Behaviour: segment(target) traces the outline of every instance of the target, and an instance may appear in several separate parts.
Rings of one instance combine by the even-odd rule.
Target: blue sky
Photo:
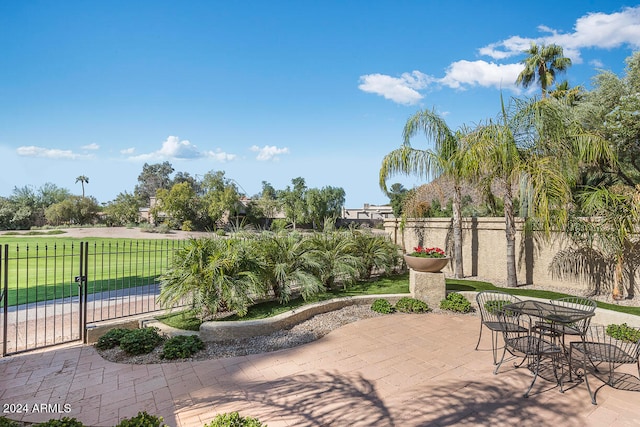
[[[623,74],[624,59],[640,48],[640,4],[611,1],[559,1],[520,2],[486,1],[201,1],[4,1],[0,3],[0,158],[0,196],[8,196],[16,186],[32,185],[36,189],[48,181],[81,195],[77,175],[89,177],[86,193],[106,203],[123,191],[133,192],[144,163],[170,162],[176,170],[200,177],[210,170],[224,170],[249,196],[260,191],[263,179],[279,190],[301,175],[309,187],[338,186],[345,189],[348,208],[388,202],[376,179],[383,156],[400,145],[402,128],[408,117],[422,109],[436,109],[453,128],[477,123],[498,114],[501,90],[505,96],[527,95],[513,85],[530,42],[559,44],[574,63],[565,76],[571,85],[589,86],[599,68]],[[425,180],[393,178],[411,188]],[[415,138],[413,146],[427,147],[425,138]]]

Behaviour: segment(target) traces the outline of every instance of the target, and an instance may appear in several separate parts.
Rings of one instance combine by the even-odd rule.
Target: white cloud
[[[99,150],[100,148],[100,146],[96,143],[92,143],[81,147],[82,149],[87,150]]]
[[[215,151],[200,151],[197,146],[186,140],[181,140],[176,136],[169,136],[162,144],[160,149],[153,152],[130,157],[131,160],[151,160],[174,159],[189,160],[205,158],[211,158],[218,161],[223,162],[235,159],[236,155],[223,152],[219,149]],[[135,150],[131,148],[120,152],[124,154],[132,154]]]
[[[129,155],[134,153],[135,152],[135,148],[133,147],[129,147],[131,148],[127,148],[119,151],[121,152],[119,153]]]
[[[520,64],[507,64],[503,65],[480,60],[476,61],[469,61],[463,60],[452,63],[448,68],[445,77],[439,80],[440,84],[456,89],[464,88],[464,85],[488,87],[517,89],[515,83],[518,75],[524,67]]]
[[[288,154],[289,150],[287,147],[279,148],[275,146],[271,146],[267,145],[261,148],[255,145],[250,148],[253,152],[258,152],[257,160],[261,161],[274,160],[278,160],[278,154]]]
[[[31,157],[55,159],[66,159],[70,160],[83,159],[89,159],[94,157],[90,155],[74,153],[73,151],[69,150],[52,149],[35,146],[22,146],[15,149],[18,155],[26,157]]]
[[[640,5],[632,8],[626,8],[618,12],[609,14],[603,13],[590,13],[577,19],[572,33],[563,33],[542,24],[537,28],[548,35],[536,38],[526,38],[515,36],[499,42],[491,44],[480,49],[478,53],[497,59],[503,59],[521,54],[534,42],[538,44],[556,44],[563,47],[565,56],[571,58],[574,63],[582,63],[580,49],[589,48],[609,49],[627,45],[636,49],[640,47]]]
[[[419,102],[424,96],[417,91],[426,88],[435,80],[430,76],[424,74],[419,71],[414,71],[411,73],[404,73],[399,77],[394,77],[382,74],[372,74],[361,76],[360,81],[359,89],[365,92],[373,93],[381,95],[385,98],[401,104],[409,105],[413,105]]]

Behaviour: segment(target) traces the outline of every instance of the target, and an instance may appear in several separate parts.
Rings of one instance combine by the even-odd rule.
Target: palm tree
[[[559,229],[567,223],[572,198],[571,187],[575,180],[580,166],[607,159],[612,160],[614,155],[604,140],[597,135],[587,133],[567,117],[566,105],[552,98],[541,100],[513,100],[508,109],[501,99],[501,113],[498,120],[479,126],[466,138],[470,167],[476,177],[488,183],[497,183],[503,193],[507,255],[507,286],[518,286],[516,263],[514,186],[519,186],[522,216],[533,222],[548,237],[552,229]]]
[[[261,279],[267,292],[271,292],[280,303],[287,303],[292,297],[294,290],[298,289],[304,300],[323,291],[324,287],[320,281],[313,273],[320,268],[312,252],[300,234],[283,231],[278,233],[263,232],[255,241],[255,251],[260,254],[261,264]]]
[[[454,184],[453,207],[453,224],[455,277],[460,278],[464,277],[462,250],[462,240],[461,187],[464,180],[469,176],[466,164],[466,151],[461,149],[467,131],[463,129],[455,132],[450,129],[443,118],[434,111],[425,110],[418,112],[408,119],[403,132],[404,142],[402,146],[386,155],[383,159],[379,175],[379,184],[383,191],[387,191],[386,182],[389,177],[395,174],[415,175],[426,178],[440,176],[452,179]],[[411,147],[409,139],[421,131],[435,144],[434,150],[429,149],[421,150]]]
[[[527,88],[537,80],[541,88],[543,99],[547,94],[547,88],[551,87],[554,82],[557,73],[566,71],[572,64],[571,60],[563,56],[563,47],[554,44],[546,45],[539,45],[532,43],[529,49],[525,51],[529,56],[521,62],[525,67],[523,71],[517,77],[516,84]]]
[[[169,308],[191,296],[194,308],[203,318],[222,311],[234,311],[241,317],[246,315],[249,306],[253,303],[252,296],[259,295],[261,283],[256,272],[258,268],[258,260],[246,240],[205,238],[201,239],[191,239],[182,249],[177,252],[172,265],[160,279],[161,287],[159,301],[162,306]]]
[[[82,196],[84,199],[85,195],[85,189],[84,184],[86,183],[88,184],[89,183],[89,179],[88,177],[84,175],[81,175],[76,178],[75,183],[76,183],[80,182],[82,186]]]

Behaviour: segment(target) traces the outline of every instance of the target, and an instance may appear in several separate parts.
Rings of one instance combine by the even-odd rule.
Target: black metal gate
[[[0,267],[2,286],[1,296],[2,306],[2,356],[84,339],[86,320],[87,275],[87,242],[77,244],[34,247],[17,245],[11,252],[9,246],[5,244],[0,255]]]
[[[77,242],[48,245],[17,245],[11,248],[6,244],[0,247],[0,335],[2,339],[2,356],[75,341],[84,341],[87,327],[93,323],[157,311],[161,309],[156,298],[159,292],[158,278],[171,263],[176,250],[184,245],[184,241],[158,239],[138,241]]]

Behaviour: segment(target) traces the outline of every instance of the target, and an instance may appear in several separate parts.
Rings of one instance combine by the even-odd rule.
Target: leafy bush
[[[20,427],[20,424],[15,421],[9,419],[3,416],[0,416],[0,427]]]
[[[127,353],[133,355],[137,355],[150,353],[153,349],[163,341],[163,339],[159,334],[159,329],[155,327],[148,328],[144,328],[131,330],[122,337],[120,343],[120,348]]]
[[[161,357],[167,359],[187,358],[196,353],[204,348],[204,344],[200,338],[196,335],[179,335],[169,339],[164,343],[163,350]]]
[[[238,412],[219,414],[208,424],[203,427],[266,427],[266,425],[262,423],[256,418],[240,416]]]
[[[120,345],[121,340],[125,335],[131,331],[130,329],[118,328],[109,331],[100,337],[96,343],[95,347],[100,350],[105,350],[113,348]]]
[[[430,310],[427,304],[420,300],[413,298],[407,297],[403,297],[396,303],[395,308],[398,311],[405,313],[420,313],[427,312]]]
[[[52,419],[43,423],[36,424],[36,427],[82,427],[85,425],[75,418],[64,417],[58,420],[56,419]]]
[[[484,305],[486,310],[490,313],[495,315],[499,311],[501,310],[504,305],[510,304],[514,301],[502,300],[487,300]]]
[[[637,342],[640,338],[640,330],[634,328],[629,326],[625,323],[619,325],[615,324],[608,325],[606,329],[606,333],[612,337],[619,340],[629,342]]]
[[[136,416],[129,419],[126,418],[120,421],[115,427],[162,427],[166,425],[163,422],[163,418],[151,415],[150,415],[146,411],[142,412],[138,412]]]
[[[385,314],[389,314],[394,312],[394,308],[392,304],[388,301],[384,299],[376,299],[373,303],[371,307],[371,311],[372,310],[379,313]]]
[[[452,292],[447,295],[446,299],[442,300],[440,304],[440,309],[446,310],[463,313],[467,313],[471,311],[471,303],[461,294],[456,292]]]

